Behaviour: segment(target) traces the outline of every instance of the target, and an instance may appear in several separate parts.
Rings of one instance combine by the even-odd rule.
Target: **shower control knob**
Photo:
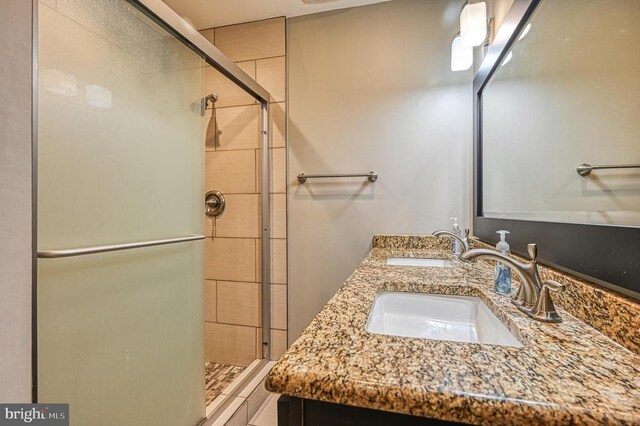
[[[218,216],[223,213],[226,205],[226,201],[224,196],[221,192],[216,190],[213,190],[206,193],[205,198],[205,214],[209,217],[214,217]]]

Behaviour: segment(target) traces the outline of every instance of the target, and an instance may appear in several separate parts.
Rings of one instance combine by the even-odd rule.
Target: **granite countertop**
[[[418,245],[400,237],[375,237],[388,239],[381,244],[376,243],[365,259],[268,374],[266,384],[268,390],[291,396],[445,420],[479,425],[592,424],[640,424],[640,357],[560,308],[563,323],[551,324],[532,321],[510,304],[510,297],[493,293],[493,267],[486,261],[468,263],[451,259],[456,266],[449,268],[387,266],[386,261],[389,256],[449,258],[450,240],[425,236]],[[382,291],[405,291],[478,296],[523,344],[522,348],[380,335],[367,332],[365,326],[375,296]]]

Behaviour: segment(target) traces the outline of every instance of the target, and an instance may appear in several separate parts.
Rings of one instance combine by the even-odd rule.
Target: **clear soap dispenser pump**
[[[494,289],[497,293],[508,294],[511,292],[511,271],[508,266],[501,262],[497,261],[495,267]],[[505,255],[510,254],[510,247],[506,240],[506,236],[510,232],[505,230],[500,230],[496,233],[500,234],[500,240],[496,246],[496,250]]]
[[[457,217],[453,217],[449,219],[452,221],[452,228],[451,232],[456,235],[461,237],[461,231],[458,223],[458,219]],[[452,241],[452,254],[457,255],[461,254],[462,253],[462,249],[458,240],[454,239]]]

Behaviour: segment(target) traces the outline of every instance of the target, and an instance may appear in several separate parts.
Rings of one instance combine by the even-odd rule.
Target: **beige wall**
[[[208,66],[205,70],[205,93],[216,93],[220,96],[214,110],[208,110],[206,118],[206,190],[218,189],[225,194],[227,205],[225,212],[214,220],[206,219],[208,237],[206,244],[206,360],[246,366],[255,358],[261,358],[260,215],[260,108],[256,101],[212,68]],[[277,360],[286,347],[286,235],[285,156],[286,143],[285,130],[286,92],[285,21],[283,17],[267,20],[206,30],[201,32],[245,71],[267,89],[276,101],[271,105],[273,135],[270,146],[271,164],[271,281],[272,314],[271,323],[272,357]]]
[[[449,227],[450,216],[460,216],[462,224],[467,224],[470,201],[471,127],[472,119],[471,72],[451,73],[449,45],[458,28],[461,1],[435,0],[397,0],[392,2],[291,19],[288,28],[289,88],[289,146],[288,187],[289,193],[290,337],[293,341],[367,254],[373,233],[422,234]],[[300,186],[295,177],[300,172],[315,173],[379,171],[380,179],[372,185],[361,179],[342,179],[331,182],[310,181]]]
[[[31,236],[31,183],[31,128],[32,8],[31,1],[19,0],[3,0],[0,4],[0,57],[2,61],[0,68],[0,92],[2,96],[0,107],[0,349],[0,402],[31,402]]]

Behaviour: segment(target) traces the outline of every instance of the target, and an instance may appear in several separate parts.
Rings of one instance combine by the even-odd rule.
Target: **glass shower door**
[[[38,251],[141,242],[203,234],[202,207],[204,167],[202,97],[203,65],[199,57],[123,0],[39,0],[38,179]],[[71,425],[195,425],[204,418],[204,387],[203,242],[187,242],[70,257],[38,260],[38,353],[38,402],[69,402]]]

